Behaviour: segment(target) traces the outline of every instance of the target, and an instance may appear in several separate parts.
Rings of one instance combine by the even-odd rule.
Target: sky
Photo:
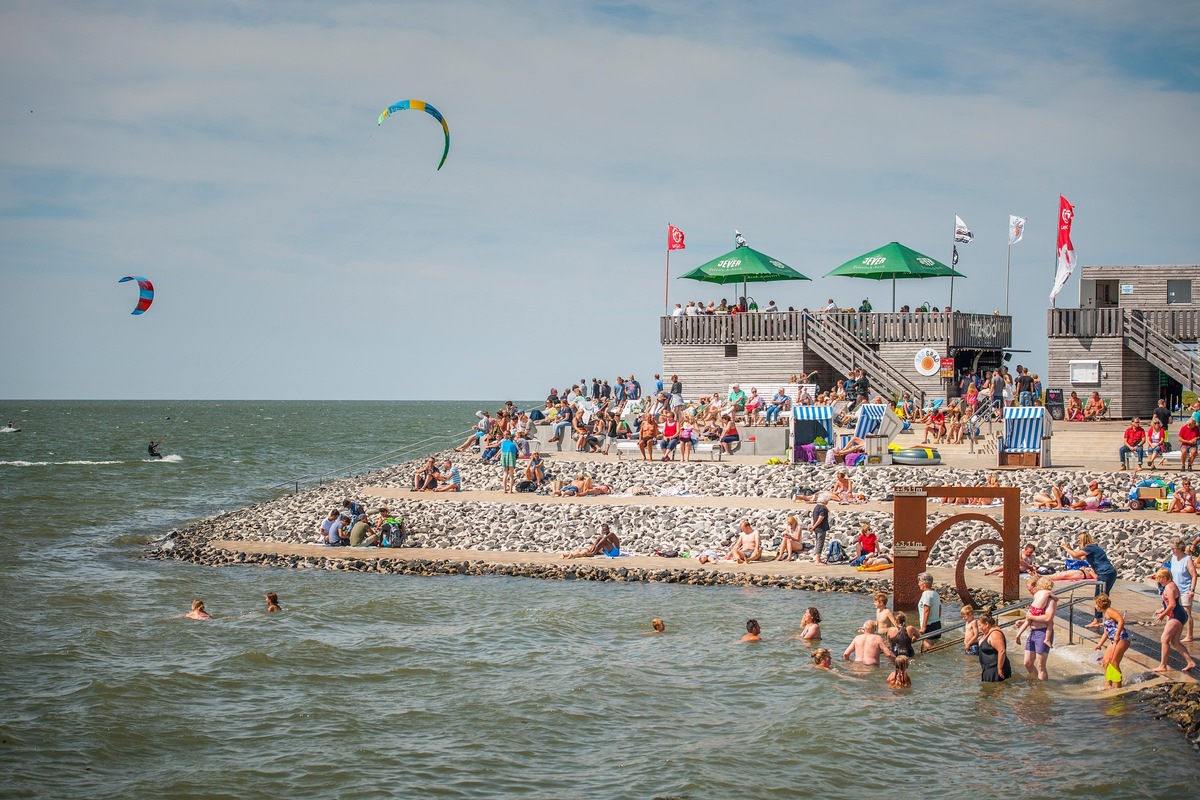
[[[894,240],[948,262],[956,213],[977,236],[961,253],[954,308],[985,313],[1004,309],[1008,215],[1028,217],[1025,239],[1011,249],[1011,293],[1016,359],[1044,371],[1059,194],[1077,206],[1073,237],[1080,265],[1200,262],[1200,6],[1190,2],[755,2],[350,2],[0,2],[0,336],[5,354],[0,399],[533,399],[571,379],[659,372],[658,321],[667,284],[671,304],[733,295],[676,276],[733,248],[734,232],[814,281],[750,286],[761,305],[891,304],[891,285],[821,276],[845,261]],[[449,121],[452,148],[441,171],[442,130],[430,116],[407,110],[375,124],[385,106],[408,97],[430,101]],[[897,302],[947,304],[949,282],[900,281]],[[149,313],[131,317],[137,293],[126,274],[153,279],[158,293]],[[667,224],[688,237],[665,277]],[[1059,307],[1078,305],[1078,275],[1059,296]]]

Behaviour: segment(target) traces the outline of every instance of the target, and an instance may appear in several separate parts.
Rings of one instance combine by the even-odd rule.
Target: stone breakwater
[[[1177,723],[1188,739],[1195,746],[1200,747],[1200,684],[1192,683],[1176,683],[1151,688],[1144,691],[1142,697],[1160,710],[1159,718],[1170,718]]]
[[[345,498],[358,499],[372,509],[383,504],[404,517],[413,547],[518,552],[564,552],[592,539],[602,522],[615,526],[626,549],[635,554],[690,553],[722,548],[744,517],[761,532],[768,548],[782,531],[787,513],[808,514],[809,505],[796,504],[785,509],[755,507],[755,498],[790,498],[797,488],[814,491],[830,487],[839,468],[810,465],[741,465],[701,460],[690,464],[632,461],[574,462],[568,452],[547,460],[547,471],[568,479],[583,471],[620,494],[637,485],[655,492],[726,498],[726,507],[674,505],[647,497],[637,505],[609,505],[568,501],[550,504],[521,501],[526,495],[514,494],[508,502],[482,502],[470,490],[501,490],[500,468],[444,452],[460,466],[466,490],[452,499],[431,500],[417,493],[382,501],[375,489],[406,489],[420,463],[410,462],[214,516],[175,532],[162,556],[179,557],[212,539],[313,543],[322,518]],[[1038,544],[1040,562],[1061,565],[1058,543],[1086,530],[1104,547],[1124,580],[1143,581],[1164,559],[1174,536],[1194,536],[1194,526],[1138,512],[1112,513],[1033,513],[1022,519],[1023,539]],[[881,467],[848,469],[857,491],[874,500],[883,500],[896,485],[983,485],[989,471],[941,468]],[[1062,478],[1079,490],[1097,479],[1110,497],[1125,498],[1130,479],[1127,473],[1091,473],[1048,470],[998,471],[1000,484],[1020,487],[1025,509],[1035,494]],[[887,548],[892,544],[891,513],[857,506],[832,506],[833,535],[847,545],[853,542],[861,523],[871,524]],[[966,544],[995,533],[989,525],[966,521],[945,534],[928,555],[931,567],[952,567]],[[999,563],[999,551],[983,547],[970,558],[969,569],[989,568]]]
[[[728,586],[773,588],[822,592],[871,593],[878,591],[890,592],[891,580],[878,577],[850,578],[784,575],[694,569],[625,567],[619,564],[567,561],[560,564],[510,563],[504,564],[455,559],[389,559],[372,557],[369,553],[346,551],[348,558],[229,551],[213,547],[207,542],[190,542],[171,537],[154,550],[155,557],[213,566],[247,565],[360,573],[395,574],[429,577],[459,575],[523,577],[550,580],[673,584],[697,586]],[[976,590],[976,596],[982,605],[999,605],[999,593],[989,590]],[[957,596],[947,586],[940,590],[948,602]]]

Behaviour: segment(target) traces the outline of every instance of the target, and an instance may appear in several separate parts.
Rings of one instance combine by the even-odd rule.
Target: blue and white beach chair
[[[1003,410],[1004,431],[999,450],[999,466],[1019,465],[1045,467],[1050,466],[1050,420],[1043,407],[1008,407]],[[1036,454],[1036,464],[1018,464],[1021,460],[1008,457],[1009,454]]]

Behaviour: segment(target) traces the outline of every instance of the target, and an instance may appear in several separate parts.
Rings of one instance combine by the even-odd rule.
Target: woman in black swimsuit
[[[910,631],[912,627],[906,624],[906,616],[903,612],[899,612],[895,615],[897,626],[888,629],[887,634],[893,655],[898,656],[902,655],[912,658],[915,654],[912,645],[912,637]]]
[[[1179,641],[1188,617],[1187,612],[1181,604],[1179,588],[1173,581],[1170,569],[1164,567],[1157,570],[1153,578],[1159,584],[1163,608],[1154,614],[1157,620],[1165,620],[1166,624],[1161,639],[1161,656],[1160,663],[1152,672],[1166,672],[1168,668],[1168,659],[1172,648],[1184,657],[1186,664],[1184,671],[1194,670],[1197,666],[1186,647]]]
[[[979,659],[981,667],[981,682],[1001,682],[1011,677],[1011,668],[1006,652],[1006,639],[1004,633],[997,627],[993,615],[985,612],[979,616],[979,627],[981,636],[979,642]]]

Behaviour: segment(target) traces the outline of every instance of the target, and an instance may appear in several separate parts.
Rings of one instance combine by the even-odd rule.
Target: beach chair
[[[1003,420],[1004,428],[998,451],[998,466],[1019,467],[1050,467],[1050,423],[1043,407],[1010,407],[1004,409]]]
[[[827,448],[835,442],[833,424],[833,408],[829,406],[798,406],[793,406],[791,418],[792,445],[790,451],[793,463],[797,462],[808,461],[810,455],[816,456],[803,448],[807,446],[811,447],[817,438],[823,438]]]

